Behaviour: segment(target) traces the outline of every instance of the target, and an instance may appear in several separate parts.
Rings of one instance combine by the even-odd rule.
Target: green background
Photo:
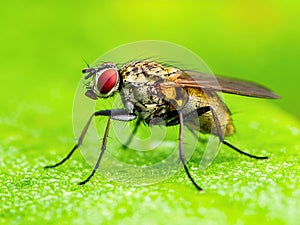
[[[300,28],[299,1],[188,1],[35,1],[9,1],[1,3],[0,12],[1,33],[0,38],[0,160],[1,165],[0,220],[1,224],[141,224],[252,224],[256,221],[267,224],[296,224],[300,218],[299,143],[300,131],[299,76]],[[107,51],[122,44],[135,41],[152,39],[170,41],[186,47],[199,55],[215,73],[255,81],[270,87],[283,97],[279,100],[260,100],[233,96],[226,98],[228,105],[234,113],[233,117],[238,133],[229,140],[249,152],[269,155],[271,160],[258,162],[236,154],[224,147],[211,167],[204,171],[197,171],[197,163],[200,156],[197,152],[190,165],[195,178],[205,189],[204,193],[199,194],[190,183],[182,171],[164,182],[146,187],[132,187],[107,181],[99,174],[86,186],[80,187],[75,184],[88,174],[91,169],[78,153],[68,164],[54,170],[43,171],[42,166],[56,161],[70,149],[74,142],[72,124],[72,107],[74,94],[81,75],[80,70],[85,67],[82,57],[91,62]]]

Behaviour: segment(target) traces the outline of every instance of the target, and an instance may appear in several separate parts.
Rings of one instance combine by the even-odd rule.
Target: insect
[[[136,120],[135,128],[132,134],[133,136],[141,122],[147,124],[156,125],[154,121],[159,121],[163,120],[165,126],[179,126],[179,159],[183,166],[187,175],[193,184],[199,190],[203,190],[194,180],[190,173],[185,160],[183,142],[184,144],[184,124],[191,130],[199,131],[202,133],[210,133],[218,137],[219,142],[244,155],[257,159],[266,159],[269,157],[252,155],[243,151],[226,141],[225,137],[232,135],[234,133],[234,129],[229,110],[216,92],[221,92],[252,97],[265,98],[278,98],[280,97],[268,89],[255,83],[234,79],[222,77],[216,77],[195,71],[185,70],[170,66],[151,60],[140,60],[127,63],[118,68],[116,64],[107,62],[95,67],[89,67],[81,71],[85,75],[85,79],[90,80],[85,95],[90,98],[96,100],[99,98],[108,98],[112,96],[116,93],[120,94],[123,104],[123,108],[97,111],[91,115],[83,129],[77,143],[66,157],[58,163],[44,167],[49,168],[56,167],[64,163],[82,143],[86,133],[93,118],[97,116],[104,116],[108,118],[101,149],[97,162],[89,176],[78,184],[82,185],[89,181],[93,176],[98,168],[104,153],[106,149],[111,120],[128,121]],[[191,118],[192,113],[196,113],[200,128],[195,126],[194,122]]]

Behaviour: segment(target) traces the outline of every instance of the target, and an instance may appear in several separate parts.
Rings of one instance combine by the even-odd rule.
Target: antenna
[[[82,60],[84,61],[88,68],[90,68],[90,66],[85,59],[85,57],[84,59],[81,55]]]

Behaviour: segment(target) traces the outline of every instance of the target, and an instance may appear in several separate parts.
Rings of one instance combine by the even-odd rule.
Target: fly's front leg
[[[80,183],[78,184],[85,184],[93,176],[99,165],[104,152],[106,148],[106,144],[109,131],[110,121],[112,120],[127,121],[134,120],[137,116],[133,113],[128,113],[128,111],[124,109],[117,109],[113,110],[101,110],[93,113],[90,117],[83,129],[77,143],[65,158],[64,158],[59,162],[53,165],[43,167],[46,168],[53,168],[58,166],[62,164],[70,158],[75,151],[82,143],[88,129],[92,120],[95,116],[107,116],[109,117],[104,136],[102,144],[101,152],[99,156],[98,160],[91,174],[87,179]]]
[[[106,150],[106,145],[109,132],[110,125],[111,119],[113,117],[109,116],[106,127],[102,143],[101,151],[96,164],[91,173],[85,180],[79,183],[79,185],[82,185],[89,181],[93,176],[98,168],[100,164],[102,158],[105,150]]]
[[[88,121],[84,127],[81,133],[77,143],[65,158],[64,158],[59,162],[53,165],[49,165],[44,167],[45,169],[49,168],[53,168],[58,166],[62,164],[70,158],[75,151],[82,143],[86,133],[94,116],[95,116],[95,113],[93,113],[90,117]]]

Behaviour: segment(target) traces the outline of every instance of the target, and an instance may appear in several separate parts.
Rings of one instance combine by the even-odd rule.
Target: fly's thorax
[[[183,106],[187,99],[186,95],[183,88],[171,86],[164,86],[163,84],[176,80],[183,71],[173,67],[166,67],[156,62],[145,60],[141,61],[133,62],[124,65],[119,71],[121,82],[122,83],[120,92],[125,106],[128,105],[128,101],[137,108],[140,113],[154,114],[154,116],[159,116],[160,113],[166,112],[169,108],[177,109]]]
[[[182,73],[183,72],[179,69],[174,67],[168,67],[153,61],[146,60],[143,60],[139,61],[134,61],[123,65],[119,72],[120,72],[121,77],[124,84],[129,83],[143,83],[160,80],[176,80]]]
[[[136,104],[140,103],[144,105],[151,105],[155,104],[159,105],[162,104],[162,99],[160,98],[160,94],[159,89],[155,88],[157,87],[153,85],[148,85],[145,83],[137,83],[133,84],[127,84],[123,86],[122,90],[120,90],[120,91],[123,101],[128,101],[134,103],[132,104]]]

